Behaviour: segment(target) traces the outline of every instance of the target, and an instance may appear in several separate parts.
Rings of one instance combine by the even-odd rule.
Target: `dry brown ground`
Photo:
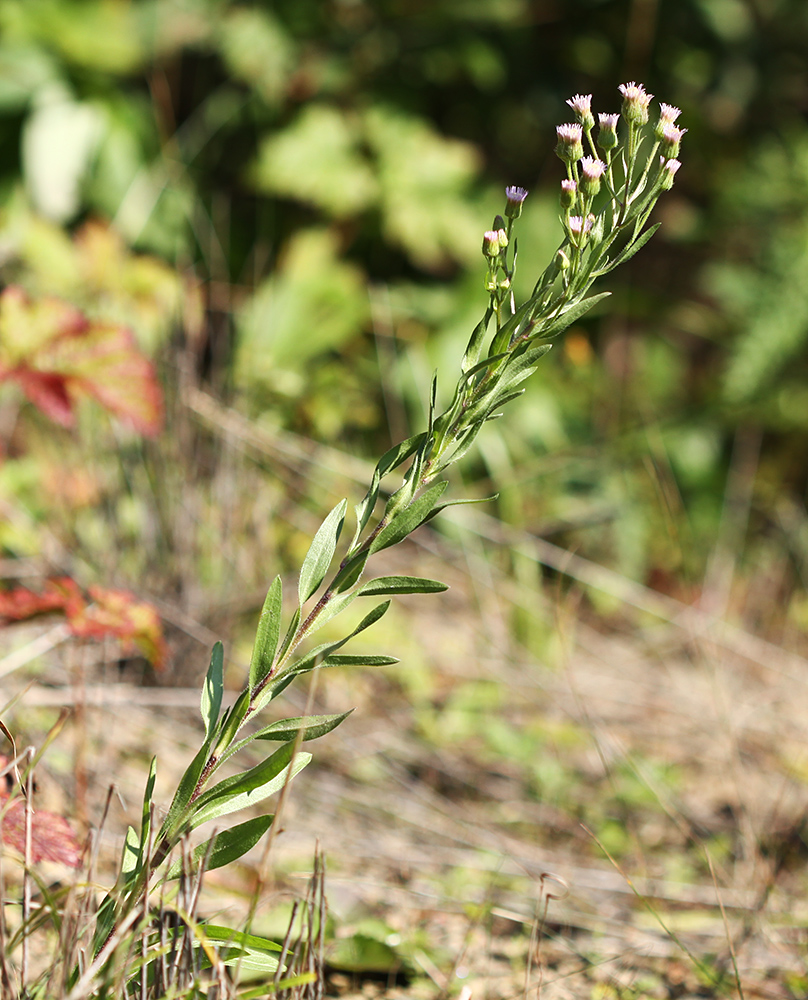
[[[609,998],[737,995],[731,966],[734,952],[745,997],[808,996],[804,831],[808,769],[808,661],[523,535],[509,534],[483,514],[461,513],[451,539],[424,531],[375,570],[433,576],[452,584],[447,595],[402,599],[372,637],[374,649],[401,655],[403,665],[386,672],[331,673],[318,681],[311,704],[316,712],[358,708],[342,727],[312,746],[315,761],[295,781],[270,858],[270,878],[257,910],[256,930],[269,929],[278,903],[303,890],[317,842],[328,859],[327,893],[339,943],[373,917],[389,926],[394,946],[416,973],[406,980],[332,973],[332,992],[409,997],[455,995],[467,986],[473,997]],[[36,742],[65,704],[75,713],[46,759],[39,776],[41,803],[91,825],[97,822],[110,782],[119,793],[103,838],[109,858],[139,807],[148,758],[156,753],[160,763],[157,799],[165,804],[200,735],[195,687],[144,687],[105,661],[103,650],[48,647],[52,624],[14,626],[2,634],[3,701],[21,697],[9,717],[23,738]],[[499,685],[495,713],[516,734],[545,729],[549,738],[536,742],[536,768],[546,759],[560,769],[561,785],[546,799],[526,779],[532,761],[493,754],[483,735],[448,733],[459,717],[453,695],[492,680]],[[235,870],[210,874],[202,911],[236,923],[243,918],[262,858],[258,849]],[[503,544],[564,573],[567,586],[525,596],[496,567]],[[194,667],[184,675],[202,677],[212,632],[169,607]],[[604,805],[617,774],[633,774],[647,801],[635,810]],[[530,652],[511,636],[517,604],[547,642]],[[593,839],[614,843],[614,824],[623,828],[620,871]],[[609,618],[596,616],[585,596],[590,587],[610,596]],[[287,715],[306,707],[304,691],[287,701]],[[728,978],[721,989],[708,980],[724,970]],[[491,715],[476,705],[482,727]],[[530,937],[540,927],[538,950]]]

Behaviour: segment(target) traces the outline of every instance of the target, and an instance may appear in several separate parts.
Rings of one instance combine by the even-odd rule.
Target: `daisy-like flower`
[[[591,108],[592,94],[588,95],[576,95],[565,102],[573,109],[578,121],[587,131],[593,127],[595,123]]]
[[[609,114],[599,113],[599,131],[597,139],[597,145],[605,151],[613,149],[618,145],[617,127],[619,119],[619,113]]]
[[[661,139],[662,151],[665,156],[669,158],[674,158],[678,156],[682,137],[688,129],[680,128],[670,122],[663,127]]]
[[[505,211],[505,215],[511,219],[516,219],[520,217],[524,200],[525,200],[528,194],[528,190],[517,186],[508,186],[505,191],[507,201]]]
[[[594,215],[590,213],[585,219],[581,216],[571,216],[568,220],[570,231],[575,234],[588,233],[592,228],[595,219]]]
[[[619,90],[623,96],[622,114],[628,123],[644,125],[648,120],[648,108],[653,95],[646,92],[643,85],[633,82],[619,86]]]
[[[585,156],[580,160],[581,176],[581,188],[584,194],[590,197],[596,196],[600,189],[601,179],[607,168],[606,163],[590,156]]]
[[[574,163],[583,156],[582,134],[582,124],[564,124],[556,127],[558,142],[555,150],[557,155],[565,162]]]

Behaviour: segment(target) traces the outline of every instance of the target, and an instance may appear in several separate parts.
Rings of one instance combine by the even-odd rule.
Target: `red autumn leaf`
[[[8,287],[0,295],[0,380],[14,380],[31,401],[53,420],[64,426],[73,426],[75,402],[83,396],[90,396],[115,415],[127,421],[143,434],[153,435],[159,432],[162,421],[162,395],[152,364],[138,349],[130,332],[122,326],[90,320],[72,305],[52,297],[31,302],[18,287]]]
[[[34,808],[31,818],[31,861],[37,863],[44,860],[61,863],[77,869],[81,865],[82,846],[66,819],[58,814]],[[8,794],[0,793],[0,831],[3,844],[25,856],[25,799],[17,798],[10,802]]]
[[[164,666],[166,650],[159,616],[153,606],[145,602],[139,602],[130,592],[91,586],[88,591],[93,603],[82,608],[76,616],[68,617],[72,633],[78,636],[97,638],[112,636],[120,640],[129,649],[137,648],[159,670]]]
[[[64,613],[72,634],[79,637],[99,639],[110,636],[119,640],[127,651],[138,649],[159,671],[165,665],[166,648],[159,616],[152,605],[139,601],[128,591],[89,587],[89,596],[92,603],[88,603],[74,580],[65,577],[48,581],[41,593],[22,587],[0,592],[0,623],[5,622],[26,620],[39,614],[57,611]]]
[[[5,591],[0,591],[0,620],[8,621],[23,621],[40,614],[56,611],[63,611],[68,617],[78,615],[85,604],[76,582],[69,578],[60,578],[48,581],[42,593],[37,593],[25,587],[19,587]]]

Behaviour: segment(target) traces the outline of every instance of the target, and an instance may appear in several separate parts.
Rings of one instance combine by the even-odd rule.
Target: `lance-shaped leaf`
[[[218,720],[223,696],[223,647],[221,642],[216,642],[213,648],[209,666],[203,685],[201,700],[201,713],[205,728],[206,741],[211,738]]]
[[[449,484],[444,481],[434,485],[402,511],[394,515],[390,522],[376,537],[369,548],[371,554],[398,543],[406,537],[428,518],[429,514]]]
[[[357,523],[355,533],[349,551],[353,551],[361,535],[369,521],[378,498],[381,479],[412,455],[423,442],[424,434],[422,433],[411,437],[389,449],[382,457],[375,468],[370,486],[364,498],[354,507]]]
[[[337,715],[314,715],[280,720],[267,726],[255,734],[252,738],[270,741],[282,742],[295,741],[301,733],[300,738],[304,741],[312,740],[326,734],[334,729],[344,721],[353,710]]]
[[[281,747],[267,759],[249,770],[225,779],[198,797],[189,828],[194,829],[203,823],[256,804],[277,792],[311,761],[311,754],[299,752],[295,754],[294,741]]]
[[[225,866],[239,859],[256,845],[272,824],[274,815],[260,815],[219,833],[194,849],[191,856],[192,871],[196,869],[204,860],[206,872]],[[164,877],[166,881],[179,878],[183,870],[183,859],[179,858],[170,867]]]
[[[393,665],[400,662],[398,658],[381,654],[336,654],[325,657],[318,666],[322,667],[354,666],[386,666]]]
[[[262,609],[251,657],[249,672],[249,684],[252,691],[271,670],[277,648],[280,633],[282,609],[282,578],[278,575],[270,586]]]
[[[558,316],[541,329],[537,336],[548,338],[556,335],[564,330],[588,311],[597,303],[610,296],[612,292],[603,292],[580,300],[571,305]]]
[[[392,603],[388,600],[376,606],[361,621],[349,635],[338,641],[322,644],[310,650],[300,659],[296,661],[284,670],[284,674],[289,673],[302,673],[314,668],[318,659],[329,655],[346,644],[349,640],[368,628],[382,617]]]
[[[299,601],[301,606],[309,599],[322,583],[335,552],[337,542],[344,522],[347,500],[342,500],[328,515],[316,533],[301,569],[299,580]]]
[[[448,585],[432,579],[404,576],[385,576],[375,578],[362,585],[357,592],[357,596],[379,596],[405,594],[417,594],[438,593],[448,590]]]
[[[241,972],[261,973],[265,975],[273,973],[277,970],[279,963],[278,953],[282,950],[281,946],[265,938],[221,926],[207,924],[197,928],[200,938],[202,965],[207,968],[211,964],[203,944],[211,944],[220,959],[226,966],[237,965]]]
[[[469,341],[461,363],[461,371],[464,373],[477,364],[482,348],[484,338],[493,313],[493,308],[489,306],[486,311],[484,317],[475,328]]]

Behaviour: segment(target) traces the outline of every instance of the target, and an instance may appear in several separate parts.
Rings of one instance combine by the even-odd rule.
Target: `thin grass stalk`
[[[29,946],[29,927],[31,911],[31,878],[30,874],[32,863],[32,829],[33,807],[33,761],[35,754],[35,748],[29,747],[25,752],[28,762],[26,774],[25,801],[25,843],[23,877],[21,970],[20,975],[23,988],[28,981]]]

